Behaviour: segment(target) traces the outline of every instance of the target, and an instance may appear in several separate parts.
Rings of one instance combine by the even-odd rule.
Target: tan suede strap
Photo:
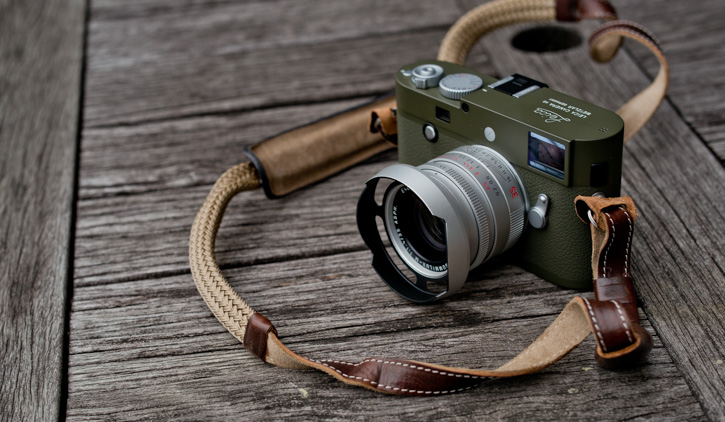
[[[245,153],[258,170],[266,195],[271,198],[276,198],[333,175],[381,152],[394,147],[394,143],[385,140],[394,138],[381,135],[384,127],[388,129],[392,121],[376,122],[372,128],[381,133],[371,133],[370,115],[373,109],[391,110],[395,103],[395,99],[391,94],[367,103],[275,136],[245,149]]]

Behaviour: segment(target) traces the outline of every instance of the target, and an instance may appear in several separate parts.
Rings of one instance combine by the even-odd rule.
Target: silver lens
[[[396,180],[386,191],[383,201],[383,218],[387,234],[395,251],[410,269],[425,280],[449,279],[449,287],[447,295],[461,286],[469,270],[511,248],[518,240],[523,232],[528,204],[525,189],[513,166],[502,156],[491,148],[478,145],[471,145],[458,148],[415,168],[401,164],[391,166],[376,176]],[[469,261],[466,269],[452,268],[452,249],[459,251],[464,248]],[[436,212],[443,204],[449,206],[446,216]],[[458,280],[450,280],[454,271]],[[452,225],[461,230],[450,230]]]
[[[430,279],[439,279],[445,276],[448,268],[447,257],[448,253],[445,223],[442,219],[433,215],[418,196],[409,187],[398,183],[390,185],[386,192],[384,202],[386,231],[393,246],[400,257],[416,274],[420,274]]]

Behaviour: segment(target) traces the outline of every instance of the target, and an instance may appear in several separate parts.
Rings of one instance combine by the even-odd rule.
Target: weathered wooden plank
[[[188,274],[176,276],[99,286],[80,287],[75,291],[72,333],[82,340],[71,347],[69,417],[76,419],[103,417],[123,420],[171,417],[175,419],[240,418],[247,420],[294,417],[306,419],[331,418],[384,418],[419,417],[448,420],[466,417],[559,419],[583,418],[624,419],[654,414],[665,420],[701,418],[702,411],[658,340],[646,365],[628,371],[608,371],[595,366],[591,339],[551,369],[521,379],[491,381],[466,394],[418,400],[379,395],[362,389],[344,386],[324,374],[283,370],[266,365],[249,354],[218,324],[199,297]],[[469,283],[458,297],[437,306],[416,306],[398,297],[380,281],[369,266],[367,251],[315,258],[230,269],[227,274],[234,285],[258,310],[273,320],[287,345],[309,357],[360,360],[370,356],[396,356],[457,365],[493,367],[505,362],[541,333],[574,293],[554,286],[510,265],[490,272],[485,280]]]
[[[692,127],[708,144],[722,162],[725,158],[725,101],[722,94],[725,87],[725,28],[722,24],[725,15],[722,10],[722,2],[715,0],[700,1],[695,8],[692,4],[664,0],[650,1],[616,1],[619,14],[624,18],[645,22],[649,28],[656,34],[668,58],[671,69],[671,81],[668,96],[679,112]],[[627,49],[646,70],[649,75],[654,76],[658,70],[657,60],[645,49],[628,46]],[[675,15],[679,21],[677,25],[672,24]]]
[[[79,204],[78,239],[76,250],[75,285],[106,283],[143,278],[159,273],[178,273],[188,271],[188,236],[193,219],[209,190],[209,185],[192,188],[83,201]],[[379,162],[352,169],[328,182],[312,187],[303,194],[295,194],[286,200],[269,201],[260,190],[243,195],[245,201],[251,201],[253,213],[230,213],[225,217],[218,242],[217,255],[231,259],[230,264],[239,265],[363,249],[364,245],[358,234],[354,214],[357,198],[366,179],[383,167]],[[236,242],[229,229],[251,227],[255,234],[244,242]]]
[[[364,102],[369,99],[353,99],[318,104],[283,107],[240,113],[232,113],[184,119],[177,119],[146,124],[84,130],[81,174],[79,196],[82,202],[108,197],[153,193],[162,190],[182,190],[199,186],[207,187],[215,181],[220,172],[244,159],[243,148],[279,133]]]
[[[720,317],[725,310],[725,249],[722,240],[725,236],[725,199],[721,192],[725,182],[725,168],[683,120],[670,103],[664,103],[652,120],[625,148],[623,183],[623,194],[632,195],[642,212],[633,246],[633,265],[637,275],[637,286],[645,311],[710,418],[725,419],[725,367],[722,363],[725,346],[725,325]],[[509,41],[518,29],[508,28],[494,34],[482,42],[484,49],[500,52],[494,63],[502,75],[518,71],[535,77],[540,76],[554,88],[577,95],[594,103],[615,109],[649,82],[632,57],[623,53],[610,64],[605,66],[589,63],[584,46],[561,54],[532,54],[515,51]],[[593,24],[583,26],[589,30]]]
[[[248,4],[201,2],[200,7],[176,8],[172,11],[155,8],[126,19],[102,19],[112,14],[108,10],[90,24],[86,109],[84,114],[86,126],[105,125],[254,108],[377,94],[392,87],[390,75],[400,61],[434,55],[445,30],[459,15],[453,1],[404,1],[302,2],[291,0]],[[124,16],[129,13],[123,4],[115,3],[115,13]]]
[[[85,1],[5,1],[0,8],[0,156],[0,305],[0,356],[2,380],[0,388],[0,420],[52,420],[61,418],[64,363],[64,330],[66,295],[70,274],[70,252],[77,135]]]
[[[223,170],[242,160],[241,147],[281,130],[288,124],[294,125],[349,106],[351,101],[305,107],[296,107],[238,115],[200,118],[109,130],[86,131],[81,174],[81,200],[78,206],[77,242],[75,265],[75,281],[77,285],[139,278],[161,272],[186,272],[188,268],[187,250],[189,229],[195,215],[208,192],[209,187]],[[311,187],[313,192],[332,192],[324,197],[295,194],[283,201],[268,201],[260,191],[245,195],[253,201],[254,214],[229,214],[224,221],[224,227],[252,226],[257,234],[245,244],[230,244],[231,251],[217,250],[221,257],[233,255],[236,263],[245,263],[363,248],[356,228],[353,210],[364,180],[380,168],[379,160],[393,160],[396,154],[389,153],[368,165],[351,170],[322,185]],[[301,223],[295,228],[285,227],[280,241],[269,241],[280,238],[280,224],[291,220]],[[310,251],[309,238],[328,238]],[[199,139],[210,137],[209,143],[203,148],[198,147]],[[219,241],[227,236],[223,229]]]

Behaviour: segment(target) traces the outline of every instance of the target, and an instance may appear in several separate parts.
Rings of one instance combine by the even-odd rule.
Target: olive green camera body
[[[396,75],[397,115],[399,162],[416,166],[464,145],[483,145],[496,151],[511,163],[525,186],[528,212],[545,195],[546,200],[543,223],[538,229],[527,223],[521,238],[506,255],[511,262],[555,284],[571,288],[590,288],[592,282],[590,233],[589,227],[578,219],[574,210],[575,196],[600,194],[607,197],[619,196],[621,183],[623,140],[623,120],[615,113],[550,89],[546,85],[519,75],[499,80],[476,72],[466,67],[439,61],[425,61],[404,66]],[[440,66],[444,75],[472,75],[482,80],[480,87],[456,100],[444,95],[440,86],[426,87],[416,86],[412,70],[428,64]]]

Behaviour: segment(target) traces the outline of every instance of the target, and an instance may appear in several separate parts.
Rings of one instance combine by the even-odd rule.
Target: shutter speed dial
[[[458,73],[445,76],[439,83],[439,89],[442,96],[451,99],[458,100],[482,87],[483,83],[482,79],[478,76],[466,73]]]

